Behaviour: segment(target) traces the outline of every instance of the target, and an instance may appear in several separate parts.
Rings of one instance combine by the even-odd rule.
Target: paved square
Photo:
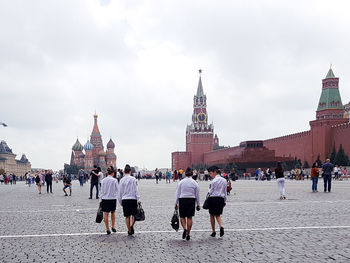
[[[170,219],[172,215],[176,183],[166,184],[163,179],[157,186],[154,180],[140,180],[139,189],[147,220],[135,224],[135,236],[128,238],[120,205],[117,209],[117,233],[107,236],[103,223],[99,224],[94,223],[98,203],[97,199],[89,200],[89,183],[82,187],[75,181],[73,185],[73,197],[65,197],[62,191],[62,183],[54,183],[54,194],[46,194],[45,187],[42,195],[38,194],[36,186],[29,187],[20,181],[17,185],[0,185],[1,204],[0,213],[0,262],[177,262],[350,262],[350,181],[333,182],[333,193],[311,193],[311,181],[286,181],[286,190],[287,200],[280,201],[276,181],[267,182],[243,181],[232,182],[233,189],[224,210],[223,221],[226,232],[223,238],[213,238],[209,236],[211,232],[208,213],[205,209],[196,213],[190,241],[181,240],[181,230],[177,233],[170,227]],[[201,200],[202,204],[208,188],[209,182],[199,182]],[[319,190],[323,189],[320,179]]]

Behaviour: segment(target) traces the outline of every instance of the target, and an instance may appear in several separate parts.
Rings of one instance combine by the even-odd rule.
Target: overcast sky
[[[121,167],[128,163],[151,169],[171,166],[171,151],[185,150],[185,128],[191,120],[193,99],[198,83],[198,68],[203,69],[202,78],[204,91],[207,96],[209,122],[213,122],[221,144],[234,146],[245,140],[271,138],[309,129],[309,121],[314,118],[321,90],[321,81],[326,75],[331,62],[336,76],[340,77],[340,92],[344,104],[350,100],[350,22],[348,1],[292,1],[272,0],[240,1],[178,0],[174,1],[102,0],[52,0],[10,1],[0,0],[0,96],[1,102],[0,121],[7,123],[7,128],[0,127],[0,139],[5,140],[17,155],[25,153],[34,167],[61,169],[70,159],[71,149],[77,137],[84,144],[92,131],[94,110],[99,114],[98,121],[105,145],[111,136],[116,144],[117,166]]]

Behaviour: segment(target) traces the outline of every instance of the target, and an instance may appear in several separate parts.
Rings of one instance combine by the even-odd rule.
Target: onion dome
[[[92,150],[94,147],[88,139],[85,145],[84,144],[84,149],[85,151]]]
[[[83,149],[83,148],[82,144],[79,142],[78,137],[75,143],[72,148],[73,151],[82,151]]]
[[[107,144],[107,148],[110,149],[115,148],[115,144],[112,140],[111,138]]]
[[[22,154],[22,156],[20,160],[22,162],[27,163],[28,161],[28,160],[25,154]]]

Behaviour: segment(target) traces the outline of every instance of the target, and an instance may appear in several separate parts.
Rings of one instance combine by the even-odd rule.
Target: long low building
[[[28,173],[31,169],[31,164],[25,155],[26,154],[22,154],[21,158],[18,160],[16,158],[16,154],[14,154],[5,141],[1,141],[0,144],[0,170],[4,170],[6,174],[14,174],[18,176],[23,176],[27,171]]]

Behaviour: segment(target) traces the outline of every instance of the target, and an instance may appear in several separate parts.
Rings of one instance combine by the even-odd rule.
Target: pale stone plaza
[[[0,239],[1,247],[0,262],[350,262],[350,211],[349,207],[350,193],[350,181],[333,181],[332,193],[323,193],[323,181],[320,177],[317,194],[311,192],[311,181],[286,181],[286,200],[280,200],[276,181],[239,180],[232,183],[233,189],[228,197],[227,204],[224,209],[223,220],[226,234],[222,237],[210,237],[211,232],[208,211],[202,209],[196,213],[190,241],[181,240],[182,228],[177,233],[170,227],[170,220],[174,210],[174,197],[177,183],[166,184],[163,179],[158,185],[152,180],[141,180],[138,185],[147,220],[135,224],[135,235],[130,238],[127,234],[121,207],[117,205],[117,233],[106,235],[104,224],[94,223],[99,200],[89,200],[89,184],[80,187],[76,180],[73,184],[73,196],[65,197],[62,191],[62,182],[54,183],[53,194],[46,194],[46,187],[43,187],[43,194],[39,195],[36,186],[29,187],[23,182],[19,182],[15,185],[0,185],[1,199],[0,219],[1,223]],[[199,181],[202,205],[210,182]]]

